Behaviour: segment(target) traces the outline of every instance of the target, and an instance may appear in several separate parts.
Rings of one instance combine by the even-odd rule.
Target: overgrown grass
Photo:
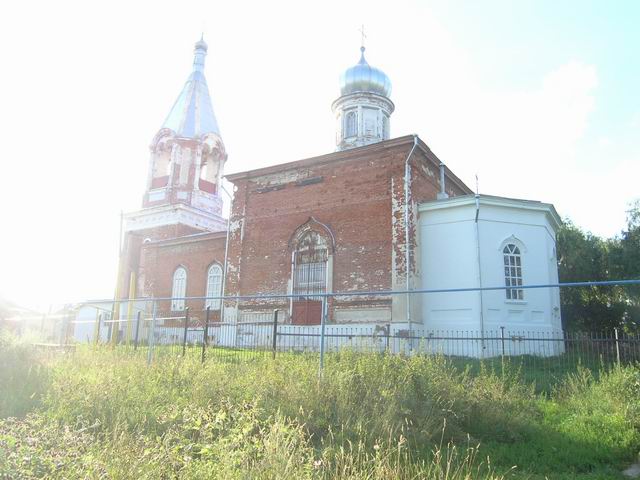
[[[275,360],[264,357],[237,363],[221,362],[213,358],[202,364],[195,358],[164,357],[147,368],[144,359],[115,354],[107,348],[78,350],[72,357],[46,363],[3,343],[0,353],[16,371],[26,371],[38,364],[39,379],[23,389],[1,394],[15,405],[2,416],[30,414],[21,419],[0,422],[0,477],[111,478],[314,478],[388,479],[619,478],[619,472],[640,450],[640,367],[627,367],[601,373],[598,378],[585,369],[569,377],[550,394],[538,394],[509,364],[499,370],[480,365],[473,373],[441,357],[410,357],[344,352],[329,355],[322,378],[318,378],[317,357],[283,355]],[[25,398],[34,399],[24,409],[15,408]]]
[[[0,418],[12,416],[21,416],[40,405],[41,397],[48,387],[49,383],[49,369],[46,364],[46,359],[42,352],[35,351],[33,347],[23,342],[19,342],[14,338],[0,332]]]

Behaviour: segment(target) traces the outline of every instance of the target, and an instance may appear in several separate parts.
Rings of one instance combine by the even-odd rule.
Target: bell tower
[[[147,183],[141,210],[126,215],[125,231],[133,231],[172,225],[183,225],[183,231],[223,231],[226,227],[226,221],[222,216],[222,199],[219,191],[224,166],[227,156],[213,109],[208,87],[204,73],[205,59],[209,47],[201,38],[195,45],[192,71],[162,126],[151,143]]]

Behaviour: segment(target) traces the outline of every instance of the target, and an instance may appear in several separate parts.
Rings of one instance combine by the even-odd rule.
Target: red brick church
[[[193,70],[163,125],[152,142],[147,183],[141,210],[125,214],[124,244],[118,287],[119,297],[175,297],[163,303],[162,311],[181,312],[188,306],[196,312],[210,306],[214,319],[239,322],[278,307],[284,314],[284,323],[313,324],[320,323],[320,303],[314,295],[330,292],[345,293],[328,302],[329,323],[396,322],[408,320],[406,297],[385,295],[349,296],[349,292],[372,292],[420,288],[419,204],[474,193],[445,166],[421,139],[414,136],[390,138],[389,120],[394,108],[388,76],[365,61],[363,46],[359,63],[345,71],[340,80],[340,97],[331,105],[337,122],[337,149],[332,153],[225,176],[234,186],[229,220],[222,216],[223,192],[221,185],[227,156],[210,98],[204,72],[207,44],[201,40],[195,44]],[[275,294],[293,296],[267,299],[218,299],[222,293],[227,297]],[[182,297],[213,297],[189,300]]]

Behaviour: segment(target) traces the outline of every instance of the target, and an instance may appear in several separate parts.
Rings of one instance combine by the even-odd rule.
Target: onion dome
[[[382,70],[370,66],[365,59],[364,55],[365,47],[361,46],[361,57],[359,62],[354,66],[349,68],[341,75],[340,82],[340,92],[342,96],[360,92],[377,94],[389,98],[391,93],[391,82],[388,76]]]

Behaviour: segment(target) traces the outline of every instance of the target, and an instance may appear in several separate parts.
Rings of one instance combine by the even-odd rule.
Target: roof
[[[220,136],[218,124],[213,109],[208,87],[204,73],[204,66],[207,49],[206,43],[202,39],[195,44],[193,70],[173,106],[162,127],[170,129],[179,137],[188,138],[196,138],[209,133],[214,133]]]
[[[557,228],[562,225],[562,221],[553,204],[543,202],[535,200],[520,199],[481,194],[483,195],[478,195],[479,205],[488,205],[540,211],[546,212],[550,217]],[[472,194],[468,194],[439,200],[424,202],[420,204],[420,211],[444,209],[445,208],[453,208],[475,204],[476,195]]]
[[[365,47],[361,46],[361,57],[359,62],[354,66],[347,69],[340,77],[340,92],[341,96],[362,92],[378,94],[388,98],[391,93],[391,82],[388,76],[381,70],[369,65],[364,56]]]
[[[225,176],[226,179],[232,182],[243,179],[249,179],[265,175],[277,173],[284,171],[323,165],[344,161],[355,160],[366,154],[377,151],[383,151],[396,148],[407,148],[407,154],[413,145],[414,138],[417,138],[417,142],[418,147],[428,159],[432,161],[437,166],[442,162],[417,135],[408,135],[405,136],[383,141],[368,145],[330,153],[323,155],[275,165],[231,174]],[[457,185],[464,191],[470,193],[473,191],[463,183],[450,169],[446,168],[447,176],[453,183]]]

